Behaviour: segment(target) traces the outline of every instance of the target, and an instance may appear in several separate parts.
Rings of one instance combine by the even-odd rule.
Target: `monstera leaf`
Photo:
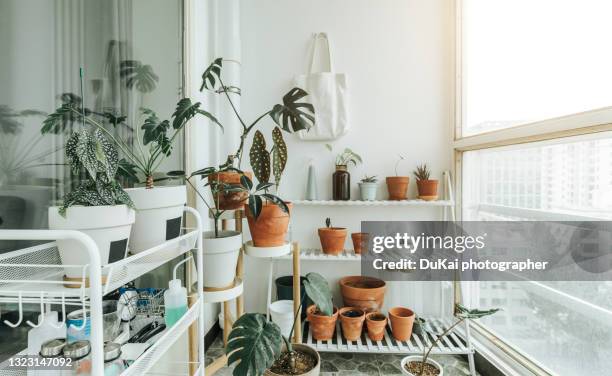
[[[249,154],[251,167],[253,168],[253,172],[255,176],[260,183],[265,183],[269,182],[270,174],[270,156],[266,148],[266,143],[264,135],[258,130],[254,134],[252,145]]]
[[[283,138],[280,128],[276,127],[272,130],[272,135],[274,146],[272,156],[273,172],[275,183],[277,187],[280,185],[280,181],[288,159],[287,147]]]
[[[174,119],[172,125],[174,129],[179,129],[184,126],[187,122],[197,114],[200,114],[206,117],[222,129],[224,128],[219,122],[215,116],[208,112],[204,110],[200,109],[201,104],[200,102],[192,103],[191,98],[182,98],[177,104],[175,111],[172,116]]]
[[[134,88],[143,93],[147,93],[154,90],[159,79],[159,77],[154,73],[153,68],[149,65],[142,64],[140,61],[134,60],[125,60],[120,62],[120,76],[125,82],[126,87],[130,89]]]
[[[270,112],[270,115],[276,124],[289,133],[303,130],[307,130],[313,126],[315,121],[314,114],[314,108],[312,104],[298,101],[308,95],[304,90],[296,87],[283,96],[283,104],[276,104]]]
[[[220,80],[220,76],[222,67],[222,58],[218,58],[214,60],[204,72],[202,76],[202,84],[199,91],[203,91],[205,88],[209,90],[214,90],[217,80],[221,81]]]
[[[167,133],[170,127],[170,124],[168,120],[162,120],[158,118],[157,114],[153,111],[149,109],[142,109],[143,114],[148,115],[143,124],[141,128],[144,132],[143,137],[143,144],[147,145],[152,142],[156,142],[164,147],[165,142],[169,144],[169,140],[167,136]]]
[[[331,316],[333,313],[332,295],[326,279],[317,273],[311,272],[306,275],[306,279],[304,282],[305,291],[308,296],[318,308],[320,312],[327,316]]]
[[[233,376],[253,376],[262,375],[273,363],[280,354],[282,341],[280,329],[277,324],[267,320],[265,315],[257,313],[246,313],[239,318],[234,324],[230,333],[225,351],[228,356],[228,365],[235,363],[237,364],[233,372]]]
[[[458,318],[463,319],[478,319],[484,317],[489,316],[501,310],[497,308],[488,310],[469,309],[460,304],[456,304],[455,308],[456,312],[455,313]]]

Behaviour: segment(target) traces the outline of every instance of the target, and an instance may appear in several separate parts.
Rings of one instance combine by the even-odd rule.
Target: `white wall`
[[[384,181],[379,188],[379,198],[386,198],[385,176],[394,175],[393,166],[399,153],[407,158],[400,166],[400,174],[411,175],[410,197],[417,195],[412,173],[417,164],[426,162],[436,176],[441,177],[441,172],[451,168],[452,60],[452,2],[447,0],[308,0],[264,0],[250,1],[242,0],[241,6],[242,72],[242,113],[246,119],[253,119],[273,106],[291,86],[294,75],[306,71],[312,34],[325,31],[331,37],[335,70],[348,74],[349,98],[351,132],[333,143],[336,151],[349,146],[364,157],[364,165],[351,169],[353,199],[358,196],[357,183],[364,174],[376,175]],[[297,207],[292,218],[292,237],[304,247],[319,247],[316,228],[323,225],[325,217],[331,217],[335,225],[358,231],[361,220],[423,220],[440,218],[441,210],[408,208],[314,208]],[[324,142],[305,142],[292,135],[286,135],[290,157],[281,188],[281,195],[288,199],[304,198],[308,162],[312,159],[317,169],[320,198],[331,199],[331,176],[334,166],[334,156],[325,149]],[[435,311],[439,305],[437,284],[428,287],[419,283],[402,285],[402,291],[391,285],[385,305],[406,304],[421,312]],[[261,311],[265,310],[265,264],[247,257],[246,280],[246,309]],[[303,262],[303,273],[316,270],[326,275],[334,287],[339,276],[360,273],[359,265],[309,263]],[[268,138],[272,127],[271,119],[260,127]],[[278,275],[290,272],[288,262],[279,266]],[[244,162],[242,168],[251,169]]]

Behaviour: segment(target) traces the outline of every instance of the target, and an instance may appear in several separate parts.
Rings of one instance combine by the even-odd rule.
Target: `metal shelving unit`
[[[144,375],[190,326],[198,320],[197,346],[197,359],[190,360],[186,367],[186,373],[192,375],[203,375],[204,349],[203,270],[203,258],[201,234],[202,222],[197,210],[185,206],[185,211],[196,218],[197,229],[187,229],[178,237],[145,251],[108,265],[101,266],[98,248],[91,238],[79,231],[54,230],[7,230],[0,232],[0,240],[32,240],[45,241],[65,239],[76,240],[83,245],[82,251],[88,254],[90,262],[86,265],[62,265],[55,241],[37,246],[0,255],[0,302],[17,303],[20,311],[18,323],[6,323],[13,325],[20,325],[23,316],[22,303],[78,305],[90,312],[90,334],[92,366],[91,375],[104,375],[102,316],[102,297],[109,292],[149,272],[167,262],[194,249],[196,250],[197,284],[197,299],[193,300],[187,313],[173,326],[167,329],[155,343],[125,371],[123,375]],[[81,268],[83,277],[87,277],[90,282],[89,288],[82,282],[70,283],[77,284],[76,288],[68,288],[64,286],[63,271],[65,267]],[[0,364],[0,373],[17,375],[26,373],[4,370]],[[106,281],[101,280],[102,275],[106,275]]]

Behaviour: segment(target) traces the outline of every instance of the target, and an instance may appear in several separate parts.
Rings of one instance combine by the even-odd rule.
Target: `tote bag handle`
[[[312,51],[311,56],[311,60],[309,69],[308,73],[310,74],[313,73],[314,64],[319,44],[319,41],[325,42],[327,49],[327,62],[328,60],[327,70],[322,72],[332,72],[333,68],[331,50],[330,42],[326,32],[322,32],[314,35],[313,40],[311,51]]]

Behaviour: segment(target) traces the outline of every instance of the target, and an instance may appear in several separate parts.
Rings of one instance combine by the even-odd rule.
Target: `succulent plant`
[[[363,183],[376,183],[378,180],[376,176],[367,176],[367,175],[360,181]]]
[[[419,181],[429,180],[430,176],[430,171],[425,163],[424,165],[417,166],[417,168],[413,173]]]

